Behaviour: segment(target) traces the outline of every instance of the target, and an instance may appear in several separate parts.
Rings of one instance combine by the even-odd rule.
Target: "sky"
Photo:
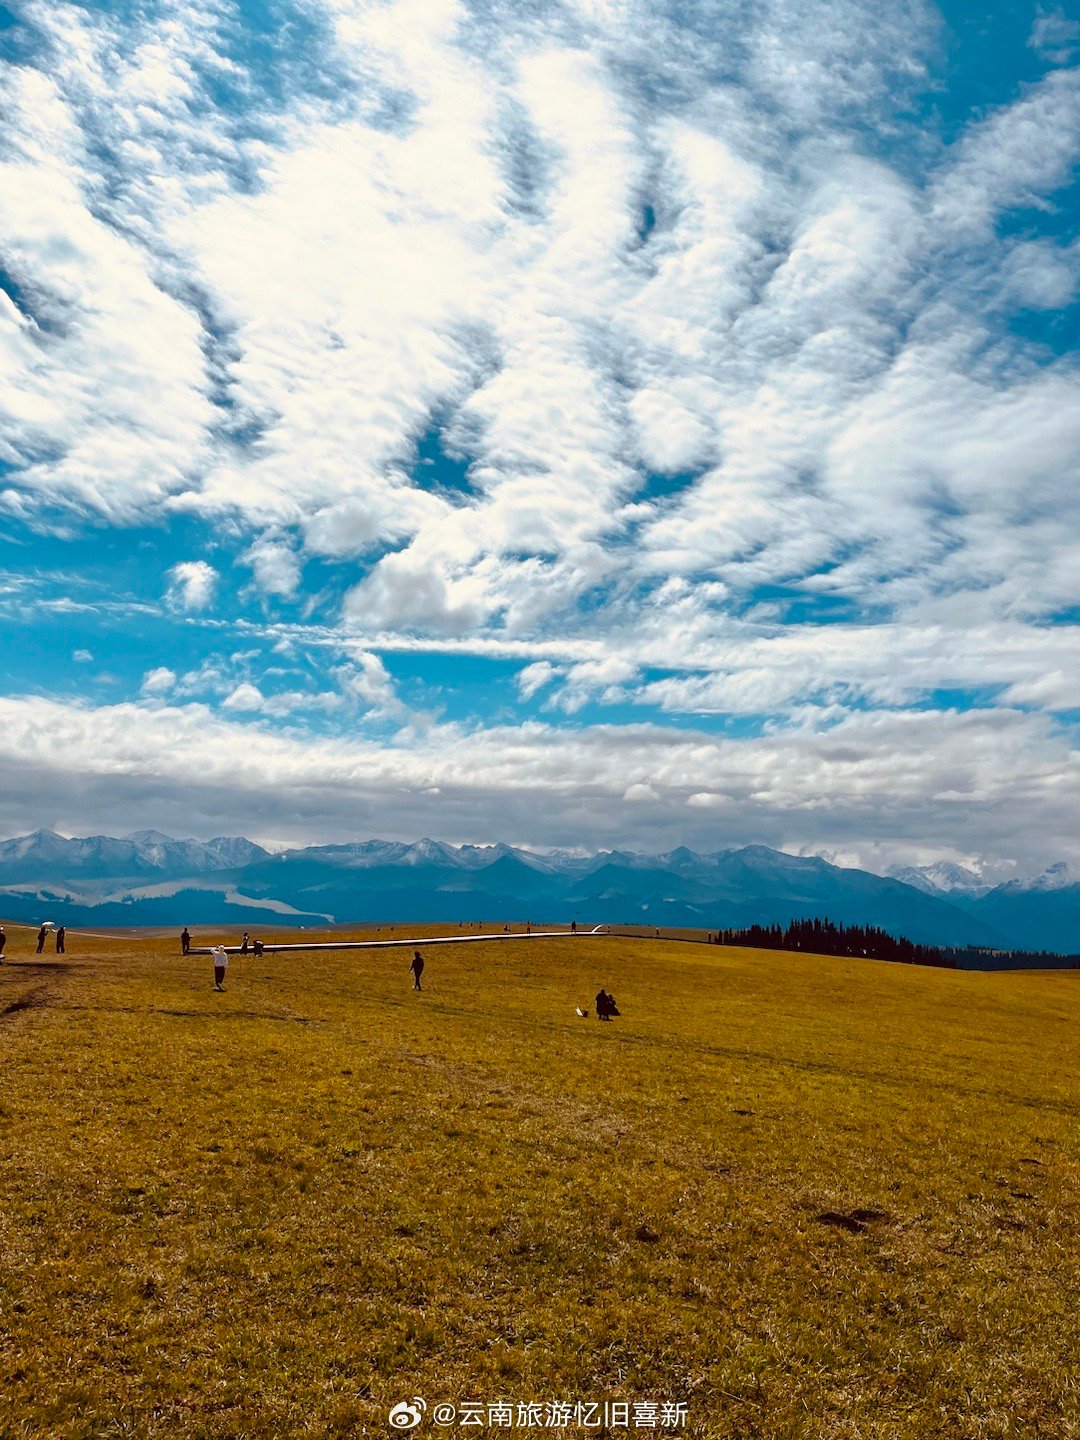
[[[747,0],[4,0],[0,5],[0,833],[165,831],[293,844],[372,837],[648,850],[761,843],[871,868],[952,858],[1000,879],[1080,856],[1080,4]]]

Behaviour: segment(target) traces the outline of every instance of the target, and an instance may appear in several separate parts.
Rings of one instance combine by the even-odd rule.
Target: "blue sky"
[[[0,829],[228,831],[282,843],[376,834],[540,845],[717,846],[758,841],[875,867],[955,858],[999,877],[1079,857],[1080,581],[1080,8],[1069,6],[713,0],[708,6],[599,0],[529,5],[438,0],[117,0],[104,4],[5,0],[0,28]]]

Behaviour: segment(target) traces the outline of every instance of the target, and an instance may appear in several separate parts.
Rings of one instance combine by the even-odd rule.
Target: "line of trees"
[[[764,926],[756,924],[742,929],[724,929],[716,932],[716,943],[757,948],[785,950],[802,950],[812,953],[875,959],[911,964],[957,968],[956,956],[935,947],[915,943],[904,937],[896,937],[877,927],[836,925],[827,918],[791,920],[786,929],[778,924]]]

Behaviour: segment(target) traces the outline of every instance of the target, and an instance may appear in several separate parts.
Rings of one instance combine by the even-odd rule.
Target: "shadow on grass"
[[[97,1005],[74,1003],[65,1003],[58,1007],[66,1010],[89,1011],[100,1013],[151,1015],[214,1021],[256,1020],[307,1025],[322,1025],[328,1022],[323,1018],[290,1013],[245,1010],[235,1011],[193,1010],[131,1005]]]
[[[49,1004],[49,998],[47,993],[41,986],[23,994],[0,1009],[0,1022],[24,1011],[46,1008]]]
[[[61,970],[67,972],[73,972],[83,969],[83,966],[61,961],[42,961],[30,960],[15,961],[9,959],[4,962],[4,969],[25,971],[52,970]]]

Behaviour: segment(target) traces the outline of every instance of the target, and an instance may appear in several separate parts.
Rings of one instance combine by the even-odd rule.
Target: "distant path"
[[[469,935],[460,934],[430,937],[407,937],[389,940],[283,943],[262,943],[263,954],[290,952],[416,947],[433,945],[534,940],[545,938],[581,938],[606,934],[608,927],[598,926],[591,930],[563,931],[540,930],[521,932],[509,932]],[[240,945],[221,947],[229,954],[253,954],[253,944],[245,952]],[[191,946],[188,953],[194,955],[210,955],[214,946]]]

